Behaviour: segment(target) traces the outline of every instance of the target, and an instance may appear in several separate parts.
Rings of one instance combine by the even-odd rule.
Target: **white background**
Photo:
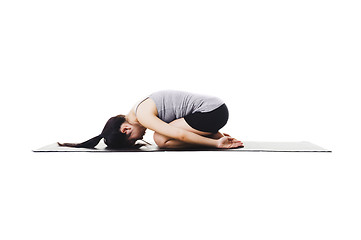
[[[360,152],[359,84],[361,59],[360,8],[358,1],[227,1],[172,1],[26,1],[4,1],[0,3],[1,154],[0,169],[0,239],[334,239],[361,239]],[[34,153],[30,150],[58,141],[82,141],[99,134],[108,118],[117,114],[126,114],[136,101],[155,90],[176,89],[218,96],[226,101],[230,111],[230,119],[224,131],[243,141],[309,141],[334,151],[330,153],[227,153],[222,152],[142,153],[113,153],[105,154],[83,153]],[[150,131],[145,139],[153,140]]]

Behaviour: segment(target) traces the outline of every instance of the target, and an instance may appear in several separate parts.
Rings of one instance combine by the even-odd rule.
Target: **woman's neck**
[[[135,114],[134,109],[132,109],[125,117],[126,121],[130,123],[131,124],[140,124]]]

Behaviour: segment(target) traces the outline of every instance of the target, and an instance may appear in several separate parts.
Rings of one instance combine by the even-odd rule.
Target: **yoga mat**
[[[177,149],[161,149],[154,145],[148,145],[144,146],[139,149],[119,149],[115,150],[107,149],[105,144],[101,141],[94,149],[80,148],[61,147],[56,143],[51,144],[38,149],[32,152],[159,152],[182,151],[216,151],[239,152],[332,152],[329,150],[327,150],[312,143],[304,141],[300,142],[269,142],[247,141],[244,142],[244,148],[230,149],[204,148]]]

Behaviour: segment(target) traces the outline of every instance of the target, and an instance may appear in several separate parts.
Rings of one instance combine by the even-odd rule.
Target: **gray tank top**
[[[197,112],[209,112],[219,107],[224,103],[221,99],[214,97],[210,96],[191,93],[180,91],[168,90],[152,93],[149,97],[155,102],[158,113],[158,117],[165,122],[169,123],[176,119],[182,118],[190,114]]]

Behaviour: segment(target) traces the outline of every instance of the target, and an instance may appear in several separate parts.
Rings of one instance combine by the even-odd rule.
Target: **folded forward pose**
[[[118,115],[113,117],[108,120],[101,134],[82,143],[59,143],[60,146],[90,148],[94,148],[102,138],[109,148],[128,148],[134,146],[136,141],[142,139],[147,128],[155,132],[153,137],[156,144],[161,148],[182,148],[197,147],[201,146],[217,148],[236,148],[244,146],[242,142],[226,134],[219,133],[219,130],[227,123],[229,115],[226,104],[220,99],[215,97],[179,91],[167,90],[153,93],[140,101],[133,107],[127,115]]]

